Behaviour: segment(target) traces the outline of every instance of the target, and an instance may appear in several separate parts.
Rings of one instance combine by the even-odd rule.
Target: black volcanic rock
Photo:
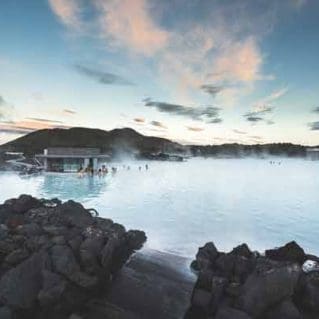
[[[318,257],[305,254],[304,250],[295,242],[291,242],[282,247],[269,250],[263,255],[256,252],[252,252],[246,244],[235,247],[230,253],[218,252],[214,244],[210,242],[199,249],[192,266],[196,266],[198,277],[194,287],[191,302],[191,306],[185,315],[185,319],[226,319],[230,318],[257,319],[310,319],[319,318],[319,271],[305,273],[302,269],[303,262],[307,259],[318,261]],[[198,261],[199,256],[205,262]]]
[[[0,208],[0,219],[5,224],[0,224],[0,318],[48,318],[52,319],[67,318],[75,311],[83,312],[86,304],[99,293],[109,288],[113,277],[136,249],[140,249],[146,239],[144,232],[133,230],[127,232],[124,227],[110,220],[92,216],[81,204],[71,201],[64,203],[57,201],[38,200],[30,196],[23,195],[18,198],[6,201]]]
[[[288,243],[285,246],[265,251],[266,257],[267,257],[274,260],[281,261],[288,261],[295,262],[301,264],[306,260],[306,255],[304,251],[296,242],[293,241]]]

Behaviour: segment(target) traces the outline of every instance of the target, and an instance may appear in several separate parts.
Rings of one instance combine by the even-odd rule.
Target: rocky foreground
[[[198,278],[191,299],[191,306],[186,315],[185,319],[287,319],[319,319],[319,278],[318,257],[306,254],[302,248],[293,242],[277,249],[268,250],[262,255],[251,251],[246,244],[236,247],[229,253],[219,252],[211,241],[199,249],[195,260],[192,264],[193,269],[198,272]]]
[[[41,200],[22,194],[18,199],[10,199],[0,206],[0,319],[19,318],[75,319],[80,318],[125,318],[119,316],[120,311],[115,307],[106,303],[95,305],[96,298],[108,290],[115,275],[135,250],[141,248],[146,239],[144,232],[133,230],[127,232],[122,225],[115,223],[111,220],[98,217],[96,211],[85,209],[81,204],[71,201],[63,203],[58,200]],[[97,309],[101,310],[99,315],[91,314]]]

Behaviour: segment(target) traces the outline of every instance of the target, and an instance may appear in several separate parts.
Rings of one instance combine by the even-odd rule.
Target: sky
[[[143,134],[168,138],[185,144],[258,143],[287,142],[319,146],[319,0],[27,0],[0,0],[0,144],[38,129],[58,127],[63,128],[79,126],[109,130],[114,128],[131,127]]]

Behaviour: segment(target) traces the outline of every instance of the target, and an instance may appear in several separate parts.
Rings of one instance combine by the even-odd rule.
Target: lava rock
[[[236,309],[229,307],[222,307],[217,313],[215,319],[252,319],[252,317],[251,317],[246,313],[237,309]]]
[[[208,242],[210,243],[206,243],[203,247],[200,247],[196,256],[196,268],[200,270],[207,269],[211,267],[215,261],[219,254],[218,251],[213,242]]]
[[[301,265],[304,263],[307,257],[303,249],[294,241],[292,241],[283,246],[276,249],[266,250],[265,253],[266,257],[275,260],[288,262],[286,261],[299,263]]]
[[[237,301],[237,307],[254,317],[260,316],[268,310],[285,299],[293,296],[295,287],[301,272],[301,268],[296,264],[276,268],[262,273],[255,272],[250,275],[242,287],[241,295],[239,297]]]
[[[266,315],[265,319],[302,319],[301,315],[299,311],[292,301],[291,299],[288,299],[283,301],[273,309],[269,311],[270,312]]]
[[[12,307],[21,309],[33,307],[37,299],[37,297],[42,285],[42,270],[49,267],[49,255],[45,252],[38,252],[33,255],[23,262],[14,268],[11,269],[4,274],[0,280],[0,300],[6,305]]]

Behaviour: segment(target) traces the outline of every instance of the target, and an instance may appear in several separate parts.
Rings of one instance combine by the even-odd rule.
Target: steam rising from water
[[[301,160],[282,159],[280,166],[277,159],[271,166],[269,160],[257,159],[193,159],[183,163],[161,162],[149,162],[150,169],[146,171],[143,162],[130,162],[130,171],[122,167],[123,163],[113,164],[120,169],[115,176],[87,178],[80,179],[75,175],[57,174],[22,179],[16,175],[6,173],[0,175],[0,185],[6,185],[0,191],[0,201],[26,192],[41,197],[59,197],[65,200],[72,198],[82,202],[87,207],[95,207],[102,216],[111,218],[129,228],[144,229],[148,234],[148,247],[193,257],[198,247],[213,239],[219,248],[227,250],[240,243],[246,242],[254,249],[262,249],[283,244],[291,240],[295,240],[312,253],[319,253],[317,242],[317,231],[319,227],[318,209],[319,205],[319,162]]]

